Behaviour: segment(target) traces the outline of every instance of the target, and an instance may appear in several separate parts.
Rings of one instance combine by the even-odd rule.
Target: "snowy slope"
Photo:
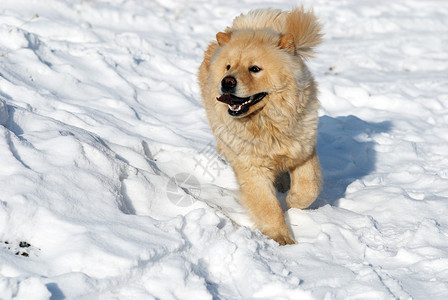
[[[282,247],[251,228],[251,223],[237,201],[237,186],[231,169],[218,154],[200,102],[196,71],[208,42],[240,13],[259,7],[292,8],[297,1],[173,1],[2,0],[0,7],[0,299],[250,299],[448,299],[448,101],[448,3],[444,1],[355,1],[304,1],[307,8],[312,6],[324,25],[325,42],[319,49],[319,55],[308,63],[320,85],[321,112],[318,145],[325,183],[324,190],[310,210],[290,209],[287,214],[298,244]]]

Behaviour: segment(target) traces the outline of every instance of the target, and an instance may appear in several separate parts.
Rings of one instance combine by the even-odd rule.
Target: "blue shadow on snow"
[[[376,123],[364,121],[355,116],[349,115],[350,116],[338,117],[321,116],[319,120],[319,128],[317,146],[324,182],[323,189],[317,200],[312,204],[311,208],[317,208],[328,204],[337,206],[338,199],[345,197],[346,188],[353,182],[362,178],[371,173],[375,170],[377,158],[373,136],[380,134],[389,132],[391,128],[391,122],[387,121]]]

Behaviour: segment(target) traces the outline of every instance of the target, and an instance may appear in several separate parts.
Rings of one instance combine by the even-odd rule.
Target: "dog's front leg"
[[[315,149],[310,158],[302,164],[290,170],[291,178],[291,185],[290,190],[287,196],[287,202],[290,207],[302,209],[306,208],[312,204],[320,192],[322,184],[320,166],[316,150]]]
[[[235,171],[239,180],[241,189],[241,203],[246,208],[257,227],[261,232],[283,245],[296,243],[295,242],[285,221],[282,209],[278,200],[275,195],[275,190],[273,184],[274,178],[274,174],[270,171],[264,168],[250,167],[236,169]]]

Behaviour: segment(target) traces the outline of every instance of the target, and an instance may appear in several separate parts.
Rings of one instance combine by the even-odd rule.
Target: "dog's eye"
[[[258,73],[256,72],[262,71],[260,70],[262,69],[257,66],[251,66],[250,68],[249,66],[249,71],[253,73]]]
[[[232,66],[228,65],[226,66],[226,70],[229,70],[231,67]]]

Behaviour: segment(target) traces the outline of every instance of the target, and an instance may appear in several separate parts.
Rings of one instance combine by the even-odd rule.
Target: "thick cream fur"
[[[233,168],[240,185],[241,203],[248,211],[258,229],[281,244],[294,243],[275,192],[274,183],[276,176],[283,171],[289,171],[291,178],[291,187],[287,198],[288,206],[299,208],[306,208],[314,201],[321,189],[321,176],[319,163],[315,148],[317,135],[319,101],[317,97],[317,87],[311,74],[304,62],[304,58],[313,56],[312,48],[321,42],[320,26],[312,13],[298,8],[288,12],[269,9],[253,11],[235,18],[233,26],[217,34],[217,41],[211,42],[206,51],[198,74],[203,102],[210,125],[217,141],[217,147]],[[221,80],[226,76],[234,76],[237,81],[236,96],[245,97],[266,91],[267,96],[260,102],[252,106],[246,114],[240,117],[234,117],[228,114],[228,106],[216,100],[221,94]],[[250,66],[257,66],[261,68],[260,72],[254,73],[249,71]]]

